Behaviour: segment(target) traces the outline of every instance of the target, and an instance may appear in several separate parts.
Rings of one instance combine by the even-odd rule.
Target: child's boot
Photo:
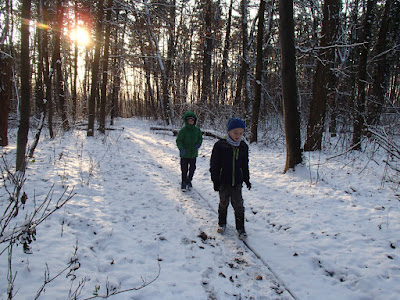
[[[219,225],[217,229],[217,232],[221,234],[224,234],[226,229],[226,225]]]
[[[187,187],[186,182],[182,181],[181,186],[181,190],[185,192]]]
[[[238,235],[240,240],[245,240],[247,238],[247,234],[244,229],[240,229],[239,231],[238,229]]]

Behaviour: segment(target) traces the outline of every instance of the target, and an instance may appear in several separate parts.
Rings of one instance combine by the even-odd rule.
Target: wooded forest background
[[[88,136],[93,136],[96,129],[103,133],[116,117],[139,116],[163,121],[165,125],[180,126],[182,113],[189,108],[199,116],[198,124],[224,131],[228,117],[237,116],[245,119],[250,129],[249,140],[254,143],[271,131],[286,132],[287,143],[291,144],[287,134],[295,133],[290,139],[307,151],[322,150],[325,136],[344,135],[342,142],[345,149],[361,149],[363,137],[374,138],[400,160],[400,149],[394,138],[400,131],[400,80],[399,76],[400,38],[400,2],[396,0],[308,0],[269,0],[141,0],[56,1],[42,0],[0,0],[0,83],[0,146],[8,145],[7,133],[9,120],[19,120],[18,145],[24,145],[16,156],[25,157],[28,129],[36,129],[36,144],[43,128],[47,128],[51,137],[61,130],[67,131],[73,126],[84,125]],[[295,66],[295,76],[287,76],[286,62]],[[24,169],[25,160],[17,158],[17,169]],[[30,145],[29,156],[33,155],[35,145]],[[294,40],[293,52],[291,48],[291,35]],[[85,31],[90,35],[87,44]]]

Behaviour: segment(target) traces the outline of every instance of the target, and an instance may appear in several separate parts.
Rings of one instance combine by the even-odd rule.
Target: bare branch
[[[122,290],[118,290],[112,291],[110,294],[110,290],[109,286],[107,289],[107,293],[105,295],[101,295],[97,294],[93,296],[88,298],[84,298],[83,300],[87,300],[92,299],[101,298],[105,299],[110,297],[116,295],[132,291],[136,291],[142,289],[147,286],[151,284],[156,281],[159,277],[161,272],[160,260],[158,257],[158,273],[151,281],[147,282],[142,278],[143,284],[138,287],[131,288]],[[108,280],[106,285],[108,286]]]

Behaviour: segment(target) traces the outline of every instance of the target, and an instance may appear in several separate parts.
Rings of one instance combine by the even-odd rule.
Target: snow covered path
[[[151,281],[158,274],[158,263],[161,269],[159,278],[153,283],[138,291],[123,293],[113,297],[119,299],[278,299],[290,299],[287,293],[268,280],[271,275],[252,253],[246,250],[243,244],[235,235],[219,236],[215,233],[216,214],[197,200],[201,200],[194,191],[184,194],[179,189],[180,168],[174,138],[164,141],[165,136],[152,135],[147,128],[127,128],[119,132],[113,132],[103,140],[86,138],[84,132],[75,132],[67,135],[60,141],[42,141],[50,148],[37,150],[35,162],[30,164],[25,189],[35,188],[37,198],[44,195],[52,182],[56,184],[54,199],[61,194],[65,186],[74,186],[76,194],[63,211],[52,216],[38,233],[38,239],[33,245],[33,254],[29,256],[16,252],[18,276],[15,284],[20,288],[15,299],[31,299],[42,283],[46,262],[50,267],[50,273],[54,275],[63,268],[73,254],[73,247],[77,244],[80,268],[76,273],[77,278],[72,284],[72,292],[77,286],[78,280],[85,278],[85,284],[79,299],[89,298],[97,288],[99,296],[106,294],[106,290],[122,290],[141,286],[143,282]],[[68,280],[63,276],[47,286],[41,299],[66,299],[70,288]],[[6,261],[2,259],[0,275],[5,279]],[[1,284],[1,295],[5,295],[6,286]],[[200,235],[203,231],[208,235],[206,239]]]
[[[246,228],[249,235],[245,245],[235,234],[232,209],[229,210],[227,234],[223,235],[216,234],[218,195],[213,190],[208,170],[211,151],[215,139],[205,138],[198,157],[193,190],[184,194],[179,190],[180,174],[178,153],[173,135],[150,132],[150,123],[136,119],[120,120],[118,126],[124,126],[123,130],[109,131],[105,137],[87,138],[84,132],[74,131],[57,140],[42,139],[33,161],[29,165],[25,189],[30,199],[42,200],[51,186],[55,185],[53,198],[57,199],[66,186],[73,187],[76,194],[69,203],[38,228],[38,239],[32,244],[33,255],[24,255],[20,247],[15,249],[14,270],[18,272],[15,284],[19,289],[16,299],[31,299],[42,283],[46,262],[53,275],[66,266],[77,244],[80,267],[74,274],[78,277],[73,281],[62,276],[48,285],[41,299],[67,299],[68,291],[76,289],[79,281],[84,279],[85,284],[78,299],[90,298],[96,290],[100,296],[108,291],[122,290],[138,287],[156,277],[160,268],[160,275],[153,283],[142,289],[115,295],[113,299],[299,299],[305,300],[334,299],[398,299],[400,292],[400,202],[391,189],[380,187],[381,166],[366,166],[366,162],[348,157],[341,160],[327,160],[314,154],[307,158],[307,166],[298,168],[296,173],[282,174],[285,157],[284,149],[271,149],[258,145],[250,145],[251,191],[243,190],[246,209]],[[3,254],[0,261],[0,299],[6,297],[6,258]],[[14,161],[15,148],[10,147],[2,150],[7,160]],[[324,164],[318,168],[312,164],[321,160]]]
[[[192,283],[196,283],[203,287],[207,295],[201,296],[200,292],[194,292],[192,296],[197,299],[217,299],[233,297],[276,299],[291,299],[287,292],[268,280],[270,278],[275,281],[274,277],[244,245],[236,236],[232,226],[230,234],[223,236],[216,234],[217,206],[217,195],[214,191],[212,197],[214,206],[202,196],[201,191],[196,187],[190,192],[182,193],[179,188],[180,178],[179,159],[176,146],[172,137],[172,143],[164,140],[165,136],[139,133],[135,130],[128,129],[128,138],[139,147],[140,156],[150,159],[145,164],[148,168],[147,173],[150,181],[154,181],[150,186],[162,194],[163,199],[157,204],[162,209],[166,206],[172,206],[179,214],[174,220],[181,219],[183,214],[185,220],[173,225],[169,221],[174,213],[169,213],[165,222],[167,227],[163,229],[166,240],[179,238],[185,249],[181,257],[185,256],[186,260],[184,266],[170,272],[175,273],[182,268],[196,276]],[[208,177],[208,167],[204,168],[207,164],[208,157],[204,155],[199,158],[199,166],[201,161],[206,162],[196,172]],[[179,292],[180,297],[185,298],[185,292]],[[198,237],[202,232],[206,235]],[[183,277],[187,278],[186,271]],[[189,229],[188,234],[184,231]],[[153,199],[157,197],[146,197]]]

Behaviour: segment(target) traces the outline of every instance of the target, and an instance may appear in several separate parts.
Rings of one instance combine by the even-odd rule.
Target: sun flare
[[[70,36],[71,40],[77,43],[82,46],[88,46],[91,42],[90,34],[89,34],[88,30],[82,27],[78,27],[70,32]]]

